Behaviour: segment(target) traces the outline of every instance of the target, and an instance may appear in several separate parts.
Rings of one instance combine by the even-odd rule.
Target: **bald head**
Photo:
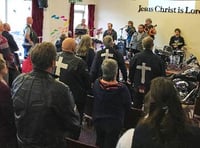
[[[66,38],[62,43],[62,50],[65,51],[73,51],[74,52],[75,51],[76,43],[74,39],[72,38]]]
[[[27,17],[26,22],[27,20],[27,24],[32,25],[33,24],[33,20],[32,17]]]

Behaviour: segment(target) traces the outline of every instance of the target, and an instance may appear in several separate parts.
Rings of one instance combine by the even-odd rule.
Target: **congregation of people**
[[[24,30],[24,41],[23,45],[24,53],[24,58],[21,64],[19,58],[16,52],[19,48],[10,32],[10,28],[9,24],[0,21],[0,147],[5,148],[67,148],[65,138],[67,137],[78,140],[83,127],[83,122],[85,110],[89,94],[93,96],[92,117],[92,124],[94,127],[96,135],[96,147],[103,148],[170,148],[199,148],[200,129],[191,124],[184,111],[181,104],[178,93],[170,79],[166,77],[166,71],[164,61],[157,55],[153,52],[156,35],[156,25],[152,25],[152,20],[149,18],[145,20],[145,24],[140,24],[135,28],[133,21],[128,21],[125,31],[127,32],[125,51],[131,54],[127,67],[124,56],[118,49],[116,43],[118,39],[117,33],[113,28],[113,23],[108,23],[102,38],[103,48],[97,51],[94,47],[92,38],[88,34],[88,28],[84,19],[76,28],[79,29],[87,29],[86,34],[82,35],[78,35],[79,41],[72,37],[62,34],[56,43],[46,42],[38,43],[37,36],[32,27],[33,19],[27,16],[27,24]],[[143,110],[146,116],[141,119],[135,129],[130,129],[125,132],[123,131],[125,115],[131,108],[135,108],[139,110]],[[176,27],[175,34],[170,38],[169,45],[175,50],[180,50],[185,44],[184,38],[180,35],[181,30]]]

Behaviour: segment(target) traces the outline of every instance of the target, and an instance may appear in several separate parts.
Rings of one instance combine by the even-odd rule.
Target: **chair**
[[[92,125],[92,116],[93,110],[94,96],[89,94],[88,93],[87,98],[84,111],[83,116],[83,121],[86,122],[87,126],[91,127]]]
[[[144,113],[141,109],[131,108],[125,115],[124,124],[124,128],[127,129],[134,128],[136,127],[139,120],[143,117],[144,117],[145,114]]]
[[[70,138],[66,137],[65,140],[66,140],[67,148],[96,148],[96,146],[86,144],[77,140],[74,140]]]

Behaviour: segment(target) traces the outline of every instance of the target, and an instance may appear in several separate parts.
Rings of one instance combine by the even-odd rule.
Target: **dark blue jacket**
[[[97,123],[103,121],[104,123],[108,121],[110,124],[110,121],[113,121],[113,126],[116,125],[123,126],[125,112],[130,109],[131,105],[131,98],[129,92],[127,88],[124,84],[120,83],[119,83],[112,85],[108,85],[102,82],[100,81],[102,80],[97,79],[94,84],[93,90],[94,96],[94,101],[93,116],[94,124],[99,124]]]

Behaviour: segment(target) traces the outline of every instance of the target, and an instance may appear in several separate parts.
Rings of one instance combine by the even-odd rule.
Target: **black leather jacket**
[[[15,120],[17,128],[18,141],[22,146],[24,148],[32,147],[53,148],[64,148],[64,137],[68,136],[72,138],[78,138],[80,133],[80,122],[79,115],[76,109],[73,97],[70,91],[68,86],[60,82],[55,80],[49,73],[43,71],[35,70],[29,74],[23,74],[17,77],[13,83],[12,92],[12,96],[15,116]]]

